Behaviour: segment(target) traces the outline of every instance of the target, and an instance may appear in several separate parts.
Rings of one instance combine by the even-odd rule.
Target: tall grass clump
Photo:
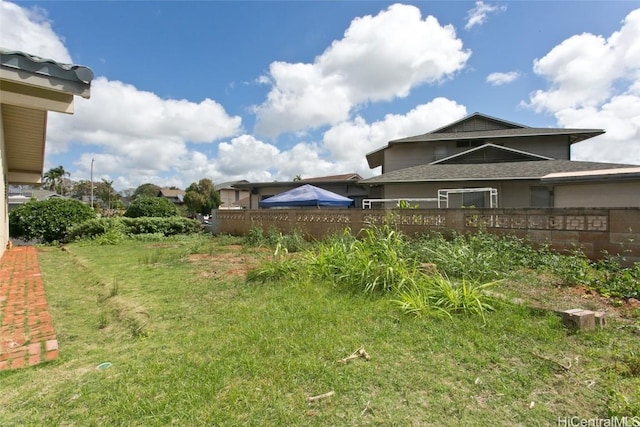
[[[479,232],[475,234],[456,234],[448,240],[442,234],[432,234],[420,236],[414,249],[421,261],[431,263],[437,266],[438,270],[450,277],[459,278],[481,282],[494,280],[511,274],[523,268],[530,268],[534,269],[545,264],[544,257],[548,250],[544,247],[536,249],[525,241],[515,236],[499,236],[483,232]]]
[[[282,248],[286,248],[288,252],[297,252],[301,251],[309,246],[300,230],[295,230],[290,233],[284,234],[274,227],[270,227],[265,231],[259,226],[254,224],[246,235],[244,243],[248,246],[259,247],[275,248],[279,246]]]
[[[411,281],[416,271],[417,264],[415,260],[407,257],[407,244],[405,236],[395,230],[390,225],[386,224],[381,226],[372,226],[362,230],[358,238],[351,237],[348,230],[336,237],[335,236],[320,244],[316,252],[307,257],[310,272],[317,277],[329,280],[339,286],[363,291],[369,293],[384,293],[402,288],[407,282]]]
[[[488,288],[498,285],[497,281],[481,283],[465,279],[457,281],[452,281],[445,275],[437,273],[432,275],[423,275],[417,280],[413,281],[411,285],[398,291],[397,297],[394,301],[404,312],[418,316],[447,317],[451,318],[453,314],[460,313],[478,315],[486,322],[485,313],[495,309],[490,303],[490,298],[484,293]]]

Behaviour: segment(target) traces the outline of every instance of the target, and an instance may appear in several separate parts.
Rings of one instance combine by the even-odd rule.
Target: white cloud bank
[[[272,136],[282,133],[337,124],[348,119],[355,108],[365,103],[406,97],[412,88],[427,83],[435,83],[447,78],[463,68],[470,55],[456,35],[454,28],[450,25],[441,26],[433,15],[422,19],[420,10],[413,6],[396,4],[374,16],[369,15],[354,19],[341,40],[334,41],[312,64],[276,62],[271,64],[269,72],[262,80],[271,82],[272,87],[267,100],[255,109],[257,116],[256,133]]]
[[[71,170],[73,179],[88,179],[92,162],[95,166],[95,179],[108,178],[119,189],[134,187],[146,182],[184,187],[204,177],[220,182],[239,179],[258,181],[288,180],[297,175],[308,177],[355,172],[367,177],[372,173],[366,164],[365,154],[384,145],[391,139],[424,132],[465,115],[465,108],[443,98],[416,107],[405,115],[389,115],[379,122],[367,123],[360,117],[350,118],[353,108],[363,103],[406,96],[413,87],[445,79],[463,67],[470,53],[464,51],[451,26],[440,26],[434,17],[422,19],[418,9],[410,6],[395,5],[377,15],[354,19],[342,40],[335,41],[313,64],[273,63],[266,79],[274,84],[267,101],[256,109],[260,126],[268,133],[303,130],[326,124],[335,124],[319,141],[303,141],[286,150],[242,132],[241,117],[228,115],[220,104],[208,98],[198,103],[186,100],[164,99],[126,83],[100,76],[93,79],[90,100],[76,98],[75,115],[49,114],[47,154],[57,154],[78,151],[74,163],[76,171]],[[0,40],[4,46],[63,62],[73,62],[61,37],[54,33],[44,11],[24,8],[2,1],[0,5]]]
[[[572,153],[574,159],[622,163],[640,164],[640,8],[628,14],[621,24],[621,28],[608,37],[586,33],[570,37],[552,49],[547,55],[534,61],[534,72],[547,79],[551,87],[533,92],[527,105],[537,112],[553,113],[561,127],[582,128],[601,128],[607,130],[606,134],[575,145]]]

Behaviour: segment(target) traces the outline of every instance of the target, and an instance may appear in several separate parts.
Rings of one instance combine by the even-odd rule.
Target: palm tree
[[[59,194],[63,195],[64,189],[64,176],[70,176],[70,173],[66,171],[62,165],[51,169],[44,174],[43,179],[43,186],[50,190],[55,191]]]
[[[112,186],[113,180],[109,181],[109,180],[103,178],[101,183],[98,186],[98,196],[103,202],[107,201],[107,212],[110,213],[111,209],[111,200],[113,195],[114,197],[115,192]]]

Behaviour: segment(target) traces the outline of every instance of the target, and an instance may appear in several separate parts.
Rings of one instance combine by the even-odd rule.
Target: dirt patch
[[[252,257],[237,253],[223,253],[214,255],[204,254],[193,254],[188,257],[189,261],[202,267],[201,271],[197,275],[202,278],[209,278],[221,276],[226,277],[234,276],[241,277],[246,277],[247,272],[258,265],[259,261]]]
[[[626,300],[614,300],[603,296],[597,292],[583,286],[564,286],[558,285],[543,277],[538,277],[537,283],[529,285],[525,283],[506,283],[503,287],[509,290],[511,295],[524,300],[526,305],[545,309],[562,311],[577,308],[595,311],[605,311],[607,318],[630,319],[637,315],[634,311],[640,307],[640,301],[632,299]]]

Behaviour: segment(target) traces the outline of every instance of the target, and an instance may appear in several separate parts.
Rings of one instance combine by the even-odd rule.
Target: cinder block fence
[[[458,233],[472,233],[480,230],[501,235],[512,234],[538,244],[548,244],[554,249],[561,251],[579,248],[591,259],[601,258],[606,253],[625,256],[627,263],[640,262],[640,208],[612,209],[586,209],[580,208],[554,209],[398,209],[390,210],[336,209],[322,209],[222,210],[213,211],[212,228],[216,233],[244,235],[255,225],[266,229],[274,227],[284,233],[297,230],[310,238],[319,238],[349,228],[353,234],[369,224],[380,224],[391,218],[400,230],[410,235],[433,231],[445,234]]]

